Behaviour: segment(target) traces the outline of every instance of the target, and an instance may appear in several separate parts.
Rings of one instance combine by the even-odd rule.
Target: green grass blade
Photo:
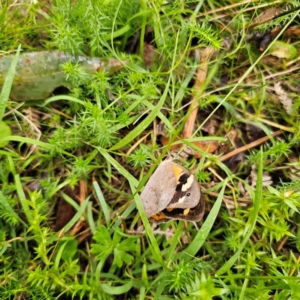
[[[126,178],[131,180],[132,183],[136,186],[138,185],[139,181],[135,178],[123,167],[104,149],[98,148],[100,149],[98,149],[101,154],[107,161],[108,162],[112,165],[113,165],[116,170]]]
[[[216,273],[217,276],[224,274],[228,269],[230,269],[237,259],[239,258],[242,251],[249,240],[250,237],[255,227],[256,222],[259,210],[260,202],[262,198],[262,188],[263,166],[263,155],[262,150],[261,148],[257,171],[257,181],[255,194],[254,199],[254,208],[249,218],[248,225],[249,223],[248,229],[245,233],[244,238],[238,250]]]
[[[0,247],[0,257],[2,257],[2,256],[6,251],[10,245],[9,243],[5,242],[4,241]]]
[[[29,206],[29,200],[27,200],[27,199],[24,192],[20,176],[20,174],[15,174],[14,176],[14,180],[17,194],[20,202],[29,224],[32,224],[33,219],[33,215],[31,210]]]
[[[163,264],[163,261],[161,253],[156,240],[149,222],[145,212],[140,198],[138,194],[137,193],[136,186],[137,188],[139,182],[124,168],[112,157],[103,149],[99,149],[99,151],[107,161],[113,165],[118,171],[123,176],[127,179],[130,185],[131,190],[134,197],[135,202],[145,228],[145,230],[150,241],[150,245],[152,253],[154,257],[159,263]]]
[[[64,228],[65,232],[66,232],[71,229],[80,218],[81,217],[84,215],[85,211],[86,208],[89,202],[90,197],[87,197],[80,207],[76,213],[73,217]]]
[[[80,218],[80,217],[84,215],[85,213],[86,208],[89,202],[90,197],[89,197],[85,199],[85,200],[79,208],[79,209],[73,217],[67,224],[64,228],[64,232],[66,232],[70,230],[76,223]],[[49,243],[57,241],[61,232],[58,232],[50,238],[49,239]]]
[[[109,40],[113,38],[116,38],[124,34],[130,30],[130,26],[128,24],[126,25],[120,29],[111,33],[103,35],[103,37],[105,40]]]
[[[195,62],[188,73],[184,80],[183,80],[179,89],[175,96],[174,103],[171,105],[175,108],[178,104],[179,100],[181,102],[185,95],[186,95],[186,91],[192,79],[195,75],[195,73],[198,67],[198,65],[200,58],[198,51],[195,51]],[[180,107],[180,104],[179,105]]]
[[[77,211],[78,211],[80,207],[74,199],[63,192],[61,194],[63,199],[68,203]]]
[[[93,184],[94,188],[97,198],[98,199],[104,215],[106,222],[106,223],[109,227],[110,223],[110,209],[104,197],[100,187],[98,183],[99,182],[94,181]]]
[[[71,96],[65,95],[57,95],[59,96],[54,96],[49,98],[44,101],[43,100],[42,106],[46,106],[51,103],[57,101],[65,100],[76,103],[80,104],[84,106],[85,104],[85,102],[81,100]]]
[[[24,192],[23,187],[21,180],[20,174],[18,174],[16,169],[15,166],[14,161],[11,156],[7,156],[8,163],[10,168],[10,172],[12,173],[14,178],[15,188],[16,191],[20,202],[23,209],[25,215],[30,225],[31,223],[32,225],[33,216],[32,212],[29,206],[29,202],[26,198],[26,196]]]
[[[183,221],[180,221],[177,226],[174,236],[170,240],[170,245],[167,250],[166,261],[167,265],[174,261],[174,254],[176,251],[177,246],[178,248],[178,240],[180,240],[180,235],[181,237],[184,223]]]
[[[93,203],[91,202],[89,202],[87,208],[87,220],[91,230],[91,231],[93,235],[96,231],[96,226],[93,215]]]
[[[158,111],[157,115],[164,124],[171,132],[175,132],[175,129],[169,120],[159,111]],[[149,102],[149,101],[146,100],[142,103],[146,106],[151,110],[154,111],[155,107],[154,105]]]
[[[131,289],[133,285],[133,281],[132,280],[121,286],[113,286],[106,284],[101,284],[101,286],[104,292],[108,294],[115,295],[125,294],[127,292]]]
[[[54,147],[51,144],[45,143],[41,141],[35,140],[30,138],[18,136],[8,136],[0,139],[0,143],[8,141],[14,141],[31,144],[34,145],[39,146],[46,149],[50,150]]]
[[[223,184],[222,188],[217,199],[208,216],[201,228],[190,245],[182,252],[176,256],[182,259],[183,259],[187,262],[193,258],[202,246],[206,240],[213,225],[218,215],[222,202],[224,193],[228,179],[226,179]]]
[[[122,214],[122,218],[126,219],[132,212],[132,211],[137,208],[136,207],[135,202],[132,202],[126,209]],[[122,219],[120,218],[117,220],[116,220],[110,232],[112,235],[112,231],[113,232],[115,227],[119,227],[122,221]]]
[[[146,130],[147,128],[156,117],[159,113],[166,99],[169,90],[170,80],[170,76],[166,86],[163,94],[161,98],[157,104],[148,116],[127,135],[110,149],[111,150],[116,150],[128,145],[130,142],[140,134]]]
[[[20,52],[21,48],[21,45],[18,46],[17,52],[14,58],[13,59],[3,85],[2,90],[0,96],[0,121],[2,121],[7,103],[10,93],[14,78],[16,68],[19,57]]]

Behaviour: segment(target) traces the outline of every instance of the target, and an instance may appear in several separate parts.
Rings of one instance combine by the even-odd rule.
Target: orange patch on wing
[[[183,171],[180,167],[177,166],[179,165],[173,164],[173,170],[176,180],[177,183],[179,183],[179,179]]]
[[[190,208],[188,208],[183,211],[183,215],[186,216],[189,214],[190,210]]]
[[[155,221],[160,221],[167,218],[165,214],[162,212],[160,212],[150,217],[152,219],[157,220]]]

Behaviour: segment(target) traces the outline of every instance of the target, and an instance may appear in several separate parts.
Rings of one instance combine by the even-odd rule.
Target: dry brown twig
[[[194,127],[198,111],[198,107],[199,105],[198,103],[199,97],[197,94],[204,82],[206,78],[207,74],[208,64],[212,55],[214,54],[216,50],[211,47],[206,47],[205,49],[201,50],[201,63],[196,74],[195,89],[195,95],[192,96],[192,101],[191,103],[188,111],[189,115],[186,121],[183,131],[182,137],[184,138],[188,138],[192,136],[193,135]]]
[[[240,153],[244,152],[261,144],[271,139],[270,138],[269,136],[268,136],[264,136],[266,137],[263,137],[242,147],[236,149],[220,157],[219,160],[220,162],[225,161],[234,156]],[[282,134],[282,131],[280,130],[277,131],[272,133],[271,136],[274,137],[278,136]]]

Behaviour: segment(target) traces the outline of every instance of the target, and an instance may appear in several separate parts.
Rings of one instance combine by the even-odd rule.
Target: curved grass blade
[[[235,262],[239,257],[242,251],[249,240],[250,237],[255,227],[256,222],[258,214],[260,203],[262,196],[262,188],[263,166],[263,156],[262,149],[261,147],[257,171],[257,182],[255,194],[254,199],[254,208],[250,215],[248,225],[249,223],[248,229],[249,230],[245,232],[244,238],[238,250],[216,273],[217,276],[224,274],[228,269],[230,269]]]
[[[117,295],[124,294],[130,290],[133,286],[133,281],[131,280],[125,284],[121,286],[113,286],[106,284],[101,284],[101,286],[104,292],[111,295]]]
[[[177,255],[177,258],[184,259],[185,263],[191,260],[196,254],[202,246],[206,240],[213,225],[218,215],[222,202],[225,189],[228,179],[225,179],[221,190],[217,199],[208,216],[201,228],[192,242],[185,250]]]
[[[93,184],[96,195],[98,200],[99,200],[100,204],[101,207],[106,221],[107,226],[111,225],[110,224],[110,210],[108,205],[107,202],[106,202],[101,189],[98,183],[99,182],[94,181]]]
[[[39,146],[48,150],[50,150],[54,147],[52,145],[41,141],[32,139],[30,138],[18,136],[8,136],[0,139],[0,143],[8,141],[16,141],[24,143],[26,143],[34,145]]]
[[[21,45],[18,46],[17,52],[12,61],[9,69],[4,82],[0,96],[0,120],[1,122],[4,115],[4,113],[10,93],[13,82],[17,64],[18,61],[21,48]]]
[[[140,134],[147,129],[147,128],[156,117],[157,116],[165,101],[169,90],[170,80],[171,76],[170,76],[166,86],[163,94],[161,98],[157,104],[148,116],[128,134],[125,137],[112,147],[108,150],[116,150],[121,148],[127,145],[135,138]]]
[[[120,174],[125,177],[128,181],[129,182],[132,193],[134,196],[135,203],[140,215],[145,228],[145,230],[150,241],[149,245],[151,248],[152,253],[154,258],[161,264],[163,264],[163,261],[161,252],[159,248],[151,227],[145,212],[144,209],[143,205],[139,196],[137,192],[136,188],[138,184],[139,183],[137,179],[135,178],[124,168],[111,156],[107,153],[107,151],[103,149],[99,149],[99,151],[103,157],[117,169]]]

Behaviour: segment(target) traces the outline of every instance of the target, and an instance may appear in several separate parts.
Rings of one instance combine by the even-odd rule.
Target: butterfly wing
[[[189,209],[183,209],[177,208],[170,211],[167,209],[164,210],[155,215],[151,216],[151,218],[154,222],[158,224],[167,222],[171,220],[176,220],[195,221],[200,221],[203,217],[205,210],[205,203],[203,198],[201,195],[199,203],[193,208]]]
[[[166,208],[173,197],[176,186],[176,179],[173,172],[173,166],[171,160],[166,160],[161,163],[152,175],[148,181],[143,191],[140,196],[146,213],[147,217],[154,215]]]
[[[187,170],[181,166],[177,164],[173,163],[174,174],[176,179],[176,186],[171,200],[167,207],[170,208],[190,208],[195,207],[199,203],[201,195],[199,185],[195,177]]]

